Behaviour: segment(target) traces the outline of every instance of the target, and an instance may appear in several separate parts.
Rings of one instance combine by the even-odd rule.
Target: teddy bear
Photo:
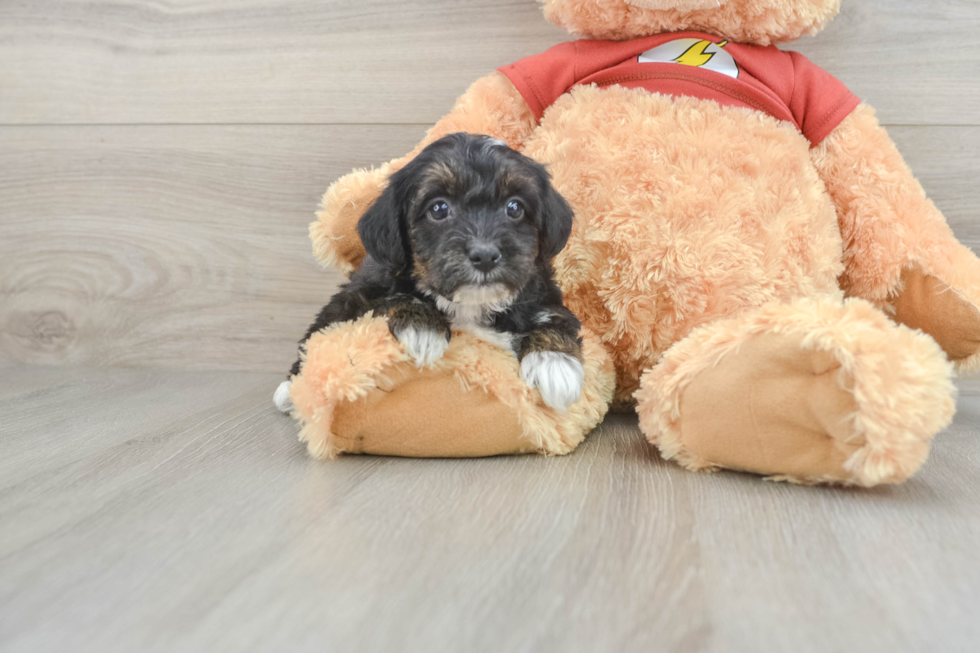
[[[694,471],[738,470],[789,482],[870,486],[904,481],[924,464],[932,437],[949,423],[955,410],[954,372],[977,368],[980,354],[980,263],[955,237],[867,106],[840,82],[799,54],[774,47],[820,30],[839,12],[840,0],[543,0],[544,17],[579,37],[477,79],[412,153],[373,169],[354,171],[329,187],[310,233],[317,259],[349,273],[366,255],[356,235],[357,220],[380,194],[388,177],[434,139],[458,131],[490,135],[545,165],[575,213],[572,235],[552,263],[567,306],[582,320],[586,377],[581,399],[564,413],[547,407],[520,379],[514,354],[466,333],[455,334],[443,358],[428,368],[415,368],[379,318],[367,317],[314,335],[290,392],[303,439],[317,458],[345,452],[414,456],[477,456],[518,453],[564,454],[573,450],[609,410],[636,410],[641,431],[664,457]]]

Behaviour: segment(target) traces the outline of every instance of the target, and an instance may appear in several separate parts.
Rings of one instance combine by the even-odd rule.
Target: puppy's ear
[[[361,240],[367,252],[373,259],[386,267],[401,269],[407,265],[409,258],[404,230],[405,218],[405,203],[402,197],[401,188],[404,184],[403,175],[396,173],[389,181],[388,185],[371,207],[366,211],[359,221],[357,228]]]
[[[565,246],[571,233],[573,221],[573,212],[567,201],[553,188],[551,184],[547,183],[544,190],[540,211],[540,254],[545,260],[549,260],[556,256]]]

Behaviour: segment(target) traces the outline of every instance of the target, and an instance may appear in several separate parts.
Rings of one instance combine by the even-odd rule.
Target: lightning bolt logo
[[[716,53],[706,53],[704,49],[715,44],[706,40],[700,40],[695,43],[679,56],[673,59],[673,62],[688,66],[699,67],[706,65],[714,57]],[[728,44],[728,40],[717,43],[718,47],[723,47]]]
[[[730,52],[724,49],[730,42],[726,40],[716,43],[708,39],[696,38],[682,38],[669,41],[642,53],[637,58],[638,63],[678,64],[722,74],[737,79],[739,75],[739,66]]]

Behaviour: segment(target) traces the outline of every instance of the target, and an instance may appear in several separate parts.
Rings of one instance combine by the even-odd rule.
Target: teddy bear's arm
[[[329,187],[324,196],[317,221],[311,224],[310,231],[315,256],[321,263],[349,273],[360,265],[365,253],[356,232],[357,223],[364,212],[379,195],[389,176],[415,157],[425,146],[448,134],[461,131],[478,134],[485,134],[505,141],[510,147],[519,148],[537,124],[532,111],[512,83],[501,72],[495,72],[476,81],[456,102],[454,108],[431,128],[421,142],[409,154],[369,170],[357,170],[339,179]]]
[[[811,152],[813,160],[837,208],[844,250],[845,271],[840,284],[848,295],[864,298],[882,307],[899,322],[929,333],[961,368],[976,367],[980,354],[980,262],[971,250],[958,242],[937,207],[930,201],[884,129],[878,123],[872,108],[862,104]]]

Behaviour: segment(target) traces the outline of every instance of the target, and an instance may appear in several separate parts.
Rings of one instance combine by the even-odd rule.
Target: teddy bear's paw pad
[[[919,329],[933,337],[952,361],[961,361],[976,355],[980,350],[980,310],[956,290],[936,277],[925,274],[918,266],[902,272],[902,292],[894,299],[894,316],[896,321],[914,329]]]
[[[284,413],[288,413],[292,411],[294,407],[293,403],[290,397],[290,390],[292,383],[288,380],[280,383],[275,392],[273,398],[274,403],[278,410]]]
[[[932,437],[950,422],[955,406],[950,364],[932,337],[893,323],[867,301],[852,299],[844,303],[803,301],[788,305],[774,304],[699,331],[669,351],[665,361],[645,374],[637,396],[641,428],[668,459],[675,459],[693,469],[728,468],[754,472],[783,480],[813,483],[829,482],[865,486],[901,482],[916,472],[925,461]]]
[[[827,352],[808,350],[802,346],[802,337],[763,334],[744,343],[689,380],[680,405],[683,450],[714,466],[804,478],[846,480],[849,476],[843,464],[864,442],[855,430],[852,418],[857,411],[850,375],[843,372],[840,363]]]
[[[407,327],[396,332],[395,337],[405,348],[406,352],[416,365],[421,368],[430,366],[441,358],[449,345],[449,340],[444,333],[428,329],[421,329],[414,327]]]
[[[556,352],[540,351],[527,354],[521,362],[521,377],[526,384],[538,390],[544,403],[553,409],[564,412],[581,397],[584,381],[584,369],[582,363],[576,358],[567,354]]]

